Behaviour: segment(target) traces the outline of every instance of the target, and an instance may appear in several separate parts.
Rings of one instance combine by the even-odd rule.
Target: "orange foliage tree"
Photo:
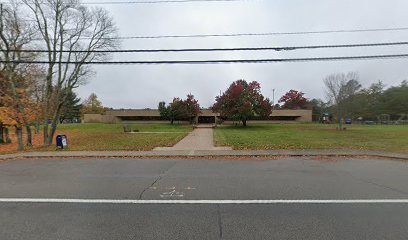
[[[21,63],[22,59],[28,60],[36,57],[32,54],[19,51],[25,48],[31,41],[34,33],[32,27],[25,21],[21,18],[24,14],[18,9],[18,5],[0,5],[0,58],[2,61],[0,67],[1,75],[0,73],[1,86],[0,101],[3,108],[2,115],[5,120],[11,119],[16,131],[18,142],[18,150],[24,150],[23,137],[23,129],[25,126],[27,137],[27,145],[32,147],[32,137],[30,124],[33,116],[36,112],[35,108],[32,104],[31,84],[30,75],[30,66]]]

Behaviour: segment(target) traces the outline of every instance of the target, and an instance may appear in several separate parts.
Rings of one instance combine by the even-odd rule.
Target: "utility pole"
[[[273,93],[272,107],[273,110],[275,105],[274,101],[275,89],[272,89]]]

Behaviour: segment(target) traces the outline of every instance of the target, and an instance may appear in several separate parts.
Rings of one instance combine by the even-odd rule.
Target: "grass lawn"
[[[377,150],[393,152],[408,153],[408,125],[347,125],[347,131],[336,131],[336,125],[310,124],[260,124],[256,125],[248,125],[246,128],[241,126],[225,126],[216,128],[214,135],[215,137],[215,142],[217,146],[231,146],[235,149],[332,149],[349,149],[372,150]]]
[[[159,146],[172,146],[183,138],[192,130],[192,126],[188,125],[168,124],[127,124],[133,129],[137,129],[141,132],[163,132],[165,133],[151,134],[145,134],[141,133],[133,134],[125,133],[123,129],[124,124],[63,124],[58,126],[57,134],[67,134],[68,140],[69,150],[134,150],[136,151],[149,150]],[[47,148],[41,147],[42,143],[42,132],[34,136],[34,147],[30,150],[39,151],[55,150],[55,137],[53,146]],[[13,144],[0,145],[0,153],[15,151],[17,149],[15,136],[12,136],[13,140]]]

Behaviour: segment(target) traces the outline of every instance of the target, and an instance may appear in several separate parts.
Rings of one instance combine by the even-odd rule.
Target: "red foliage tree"
[[[293,90],[289,90],[285,95],[280,98],[279,103],[283,103],[283,104],[282,108],[287,109],[303,109],[307,108],[308,103],[306,98],[304,98],[304,93],[299,91]]]
[[[166,106],[165,102],[159,102],[159,104],[158,108],[161,116],[171,121],[171,124],[173,124],[175,120],[187,120],[187,119],[192,123],[194,119],[200,112],[200,106],[198,102],[198,100],[194,99],[194,96],[188,93],[186,101],[179,98],[174,98],[172,102],[167,106]]]
[[[216,97],[216,103],[212,106],[212,110],[221,114],[222,116],[237,120],[242,121],[243,125],[244,126],[248,125],[246,123],[249,118],[255,115],[266,117],[270,115],[272,111],[272,107],[271,103],[269,99],[264,97],[260,92],[261,88],[259,83],[255,81],[248,83],[244,80],[237,80],[231,84],[227,90],[221,95]]]
[[[190,94],[188,94],[187,97],[187,99],[183,101],[184,106],[185,105],[188,117],[191,119],[197,116],[200,112],[200,106],[198,102],[198,100],[194,99],[194,95]]]

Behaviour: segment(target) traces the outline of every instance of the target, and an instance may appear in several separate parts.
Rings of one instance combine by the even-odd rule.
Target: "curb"
[[[168,150],[170,151],[163,150],[159,151],[73,151],[51,152],[34,152],[0,155],[0,161],[14,159],[55,158],[76,158],[74,157],[87,158],[109,157],[112,158],[144,158],[161,157],[166,158],[205,157],[284,157],[314,157],[318,156],[331,157],[372,157],[393,159],[404,160],[408,160],[408,154],[373,151],[345,150],[334,150],[330,151],[326,150],[256,150],[252,151],[248,150]]]

